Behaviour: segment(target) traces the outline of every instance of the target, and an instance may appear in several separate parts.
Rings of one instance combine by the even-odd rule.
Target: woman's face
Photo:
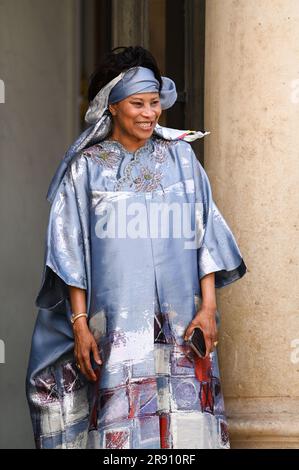
[[[140,93],[132,95],[124,99],[117,103],[109,105],[109,109],[113,116],[113,133],[137,141],[148,139],[152,134],[155,126],[162,112],[159,94],[158,92],[153,92],[149,93]]]

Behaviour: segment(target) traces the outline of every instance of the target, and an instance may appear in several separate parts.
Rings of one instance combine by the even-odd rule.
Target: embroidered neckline
[[[135,191],[153,191],[163,186],[161,182],[163,178],[165,169],[164,165],[167,164],[169,143],[164,142],[162,139],[152,139],[146,142],[150,145],[146,145],[135,152],[133,157],[130,162],[127,163],[122,177],[117,182],[115,186],[115,190],[121,190],[127,187],[134,188]],[[141,150],[150,147],[148,153],[146,162],[141,163],[142,154]],[[137,171],[137,175],[133,176],[134,170]]]
[[[131,152],[124,147],[119,141],[105,139],[99,142],[93,147],[87,151],[88,155],[93,158],[105,168],[117,168],[123,159],[129,157],[129,161],[127,161],[122,170],[122,175],[116,181],[114,187],[115,191],[123,190],[129,188],[137,192],[144,192],[153,191],[159,188],[163,188],[162,181],[168,166],[169,147],[173,145],[173,142],[151,136],[142,147],[139,147],[135,152]]]

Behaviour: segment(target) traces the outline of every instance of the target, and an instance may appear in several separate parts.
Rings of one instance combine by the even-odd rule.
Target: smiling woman
[[[229,448],[229,440],[215,345],[219,320],[216,307],[215,287],[221,288],[241,278],[247,270],[234,236],[214,202],[208,177],[188,142],[203,137],[206,133],[165,128],[157,124],[162,110],[170,108],[177,99],[176,85],[170,78],[161,77],[154,58],[145,49],[128,47],[119,52],[111,51],[90,81],[90,105],[85,118],[91,125],[70,147],[58,168],[49,187],[47,198],[51,202],[43,277],[36,301],[39,311],[33,336],[26,385],[36,443],[38,448]],[[155,236],[158,223],[151,224],[151,213],[162,206],[165,213],[175,205],[180,215],[187,205],[196,244],[185,235],[185,231],[167,230],[167,218],[161,217],[161,236]],[[206,357],[198,357],[186,340],[197,326],[202,329],[206,345]],[[113,226],[109,236],[102,236],[111,221]],[[137,207],[139,212],[137,228],[133,218]],[[117,210],[124,204],[130,208],[127,212]],[[141,236],[134,236],[144,226]]]
[[[146,140],[151,136],[162,112],[159,93],[143,93],[132,95],[114,104],[109,104],[109,109],[113,117],[113,129],[110,138],[119,142],[130,151],[134,152],[145,144]]]

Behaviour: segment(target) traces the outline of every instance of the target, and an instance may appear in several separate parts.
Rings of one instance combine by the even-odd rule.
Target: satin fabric
[[[76,156],[83,150],[101,141],[110,134],[113,126],[112,118],[108,108],[109,104],[123,99],[131,94],[154,91],[158,91],[158,83],[151,69],[141,66],[137,66],[122,72],[116,77],[109,82],[101,89],[90,103],[85,116],[85,121],[91,125],[83,132],[79,136],[71,145],[63,157],[51,181],[47,194],[47,200],[52,203],[59,186],[68,167]],[[154,134],[169,140],[182,139],[190,142],[203,137],[211,132],[195,131],[174,129],[161,126],[157,123],[154,129]],[[159,93],[160,97],[160,103],[163,110],[173,106],[177,98],[176,85],[172,79],[162,76],[162,87]]]
[[[142,66],[138,66],[128,70],[123,77],[113,88],[110,93],[108,103],[110,104],[118,102],[136,93],[159,92],[159,83],[152,70]],[[173,80],[167,77],[162,76],[162,87],[160,93],[160,103],[163,110],[172,107],[177,98],[176,86]]]
[[[199,359],[183,339],[184,331],[201,304],[200,278],[215,271],[216,288],[221,288],[241,278],[246,272],[246,267],[233,233],[214,202],[208,177],[195,155],[190,144],[182,140],[167,140],[154,135],[135,153],[126,150],[119,142],[104,140],[79,152],[69,165],[58,187],[51,207],[47,232],[43,277],[36,301],[39,310],[33,337],[26,384],[29,403],[37,447],[148,448],[228,448],[229,442],[216,350],[206,359]],[[139,238],[117,236],[102,238],[104,216],[108,222],[114,217],[121,202],[142,209],[139,219],[148,229],[150,209],[156,204],[188,206],[198,240],[194,246],[184,236],[155,237],[148,233]],[[70,319],[71,311],[68,295],[68,284],[87,290],[87,307],[89,326],[95,337],[103,360],[103,366],[95,368],[98,379],[96,384],[89,384],[75,366],[73,355],[73,337]],[[117,225],[129,224],[133,214],[129,212],[126,220],[116,218]],[[218,326],[221,317],[217,311]]]

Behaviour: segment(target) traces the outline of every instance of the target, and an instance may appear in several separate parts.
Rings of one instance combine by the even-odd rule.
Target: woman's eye
[[[135,106],[135,105],[137,106],[141,106],[144,104],[140,103],[133,102],[132,104]],[[156,105],[159,104],[159,101],[154,101],[156,102],[152,102],[152,105]]]

